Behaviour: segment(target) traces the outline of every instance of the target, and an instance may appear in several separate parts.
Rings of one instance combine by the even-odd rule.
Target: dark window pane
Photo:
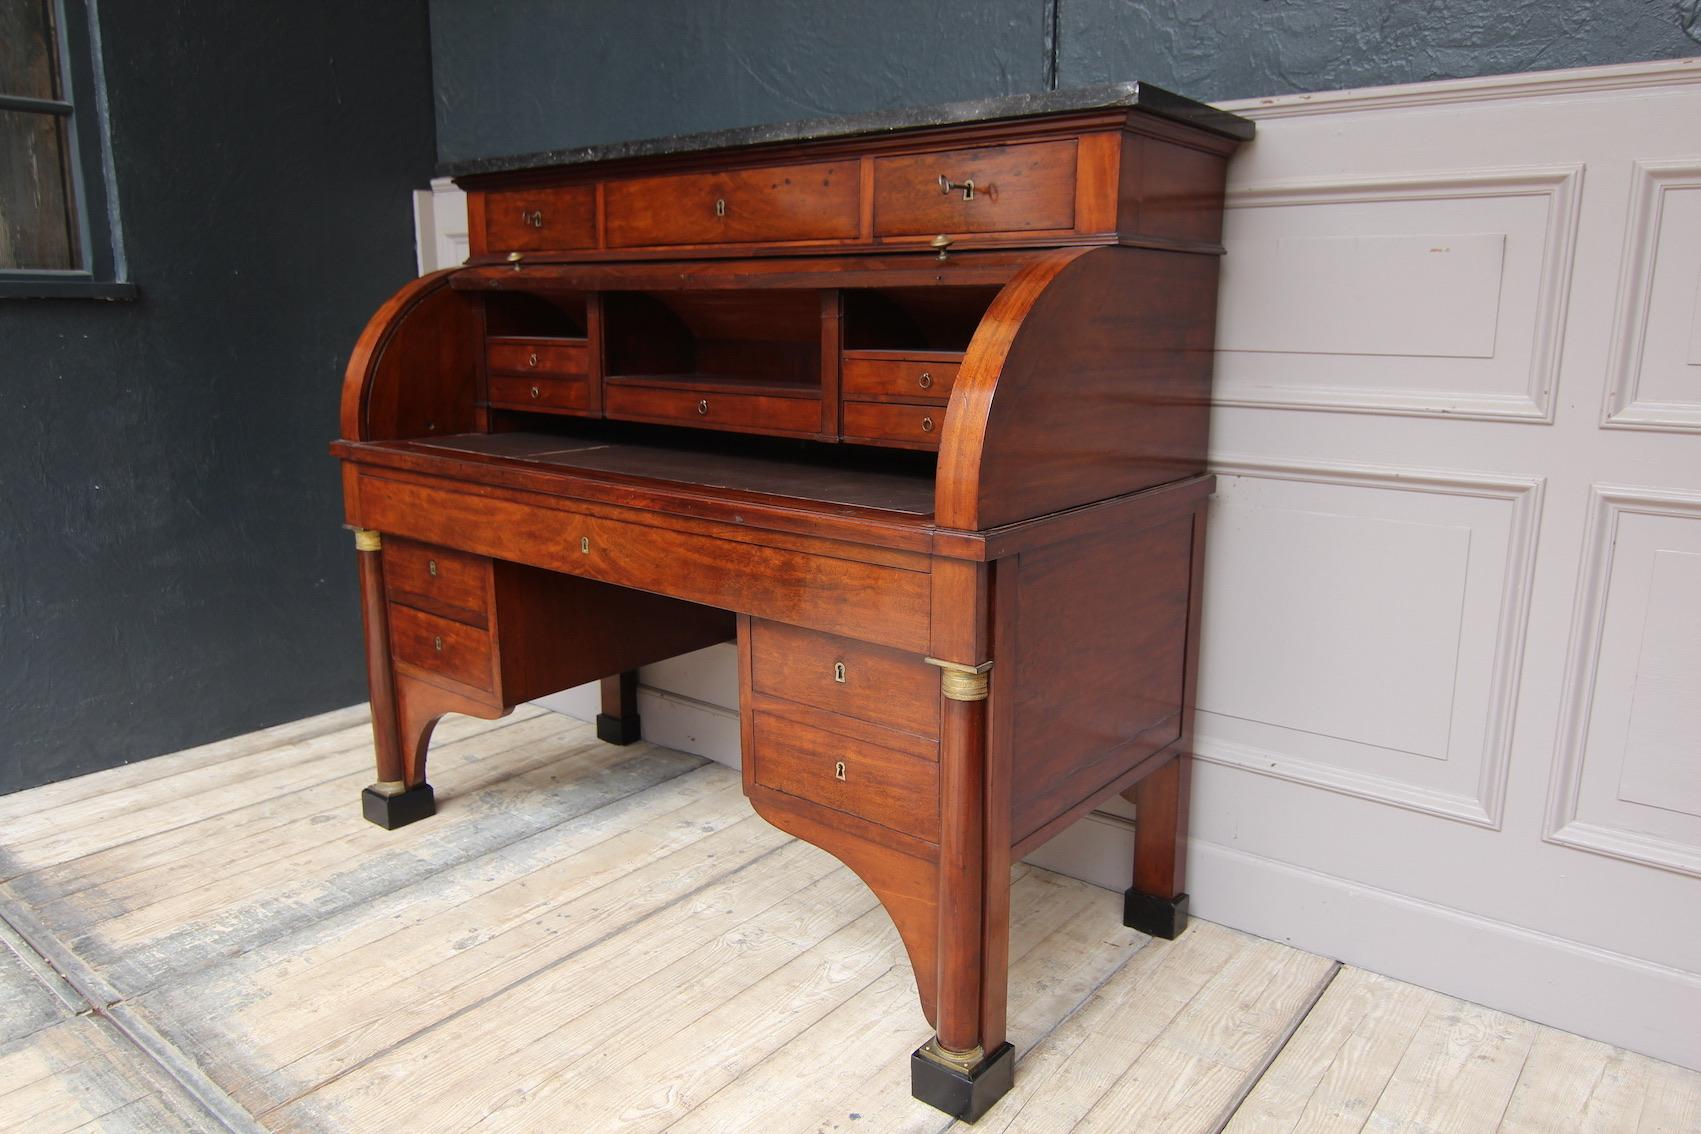
[[[79,267],[74,218],[74,199],[70,190],[65,149],[64,119],[54,115],[0,111],[0,269],[74,269]]]
[[[0,0],[0,94],[49,99],[60,98],[57,51],[51,0]]]

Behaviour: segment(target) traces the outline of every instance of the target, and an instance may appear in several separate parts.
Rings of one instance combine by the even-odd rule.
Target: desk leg
[[[981,1117],[1013,1085],[1014,1051],[1001,1032],[990,1034],[981,1010],[987,958],[983,935],[987,865],[983,839],[988,680],[986,669],[942,663],[943,716],[940,740],[941,814],[938,926],[938,993],[935,1037],[911,1055],[912,1094],[918,1099],[971,1123]]]
[[[641,739],[641,724],[637,706],[638,670],[627,670],[615,676],[603,678],[600,684],[601,710],[596,718],[595,725],[598,738],[605,742],[617,745],[629,745]]]
[[[382,561],[382,537],[377,531],[359,529],[355,531],[377,774],[377,782],[362,791],[362,811],[365,818],[390,830],[434,814],[435,806],[431,787],[423,781],[423,763],[416,760],[418,772],[410,778],[402,725],[403,715],[390,655],[388,619]]]
[[[1136,807],[1133,885],[1125,894],[1124,924],[1154,937],[1173,940],[1187,927],[1189,898],[1185,891],[1185,863],[1192,756],[1182,753],[1136,784],[1131,793]]]

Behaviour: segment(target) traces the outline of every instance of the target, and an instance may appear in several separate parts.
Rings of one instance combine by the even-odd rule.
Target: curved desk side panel
[[[1204,472],[1208,423],[1218,265],[1216,256],[1140,248],[1107,247],[1057,252],[1037,260],[1003,288],[973,339],[953,393],[941,446],[936,513],[941,528],[982,531],[1153,487]]]
[[[356,441],[389,440],[464,432],[474,429],[480,311],[476,300],[449,287],[450,275],[458,269],[445,269],[408,282],[372,316],[358,340],[345,373],[341,396],[340,429],[342,438]]]

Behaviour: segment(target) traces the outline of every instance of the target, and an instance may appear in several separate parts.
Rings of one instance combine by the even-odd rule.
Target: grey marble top
[[[1254,124],[1249,120],[1147,84],[1130,82],[823,118],[602,144],[517,155],[444,163],[437,168],[440,175],[456,177],[689,153],[756,145],[884,133],[973,122],[1011,119],[1106,108],[1132,108],[1244,141],[1253,137]]]

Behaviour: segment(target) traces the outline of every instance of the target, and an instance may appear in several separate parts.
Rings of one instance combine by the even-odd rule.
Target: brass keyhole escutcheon
[[[532,386],[530,389],[530,395],[533,399],[540,397],[540,388],[536,386]]]
[[[590,550],[590,542],[588,536],[582,536],[580,542],[580,549],[582,554],[588,554]]]
[[[924,432],[932,432],[934,428],[934,420],[929,416],[924,416],[921,422],[921,427]]]
[[[930,372],[923,371],[918,378],[918,385],[923,389],[929,389],[933,384],[933,378]]]
[[[428,574],[432,577],[438,577],[438,565],[435,559],[428,560]]]
[[[529,355],[527,362],[528,368],[536,368],[539,362],[539,356],[534,352]]]
[[[726,203],[724,198],[717,198],[714,207],[716,217],[724,217],[726,214]]]
[[[699,401],[697,405],[697,413],[700,415],[705,415],[708,413],[709,407],[707,400],[705,399]]]
[[[834,662],[833,671],[834,682],[842,684],[846,682],[846,668],[843,662]]]
[[[834,775],[836,779],[842,782],[846,781],[846,765],[844,761],[840,761],[835,763]]]
[[[521,217],[523,224],[527,225],[531,227],[542,229],[544,222],[541,210],[532,210],[530,211],[522,210]]]
[[[440,653],[443,651],[443,640],[441,636],[436,636],[434,639],[434,646],[435,652]]]

